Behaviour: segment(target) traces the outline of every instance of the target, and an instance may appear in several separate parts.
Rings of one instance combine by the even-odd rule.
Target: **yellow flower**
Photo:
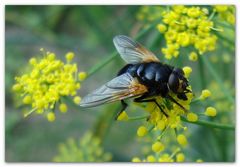
[[[21,76],[15,78],[16,82],[12,87],[13,91],[20,94],[24,94],[23,103],[29,105],[33,109],[28,113],[24,115],[28,115],[33,112],[36,112],[42,115],[45,111],[49,112],[50,117],[47,115],[48,120],[55,120],[55,116],[53,116],[53,112],[48,111],[52,111],[63,96],[76,96],[77,91],[80,87],[80,83],[76,80],[77,69],[77,65],[73,63],[71,65],[70,61],[74,57],[74,53],[69,52],[66,56],[68,63],[66,64],[60,60],[56,59],[55,53],[49,52],[45,53],[45,52],[44,49],[41,49],[44,54],[43,58],[38,60],[35,58],[30,58],[29,62],[31,66],[31,71]],[[65,112],[67,108],[66,104],[59,104],[60,111]]]
[[[185,135],[181,134],[180,133],[177,137],[177,140],[180,145],[184,146],[188,145],[186,144],[188,143],[186,138]]]
[[[195,18],[200,16],[201,12],[199,7],[193,7],[189,8],[187,12],[188,16]]]
[[[177,37],[177,41],[179,45],[185,47],[189,45],[190,43],[190,39],[189,35],[185,32],[181,32],[183,33],[179,33]]]
[[[193,61],[197,61],[198,60],[198,56],[196,52],[191,52],[189,55],[189,60]]]
[[[82,81],[86,79],[87,75],[87,73],[85,72],[79,72],[78,77],[80,81]]]
[[[161,142],[155,142],[152,146],[152,150],[155,152],[159,152],[163,151],[165,147],[164,146]]]
[[[183,70],[186,77],[187,79],[189,77],[192,71],[192,68],[188,66],[184,66],[186,67],[183,67]]]
[[[204,114],[208,116],[209,116],[213,117],[217,115],[217,112],[215,108],[213,107],[207,107],[207,108]]]
[[[49,112],[47,115],[47,118],[49,122],[51,122],[55,121],[55,114],[53,112]]]
[[[23,102],[25,104],[31,104],[32,100],[31,96],[28,95],[24,97]]]
[[[161,162],[174,162],[174,161],[169,154],[166,153],[162,155],[161,156],[158,161]]]
[[[66,55],[66,59],[68,62],[72,61],[73,57],[74,59],[75,54],[72,52],[68,52]]]
[[[137,134],[140,138],[141,137],[145,136],[148,132],[147,128],[144,126],[140,126],[137,131]]]
[[[188,113],[187,116],[187,120],[192,122],[196,122],[198,120],[198,116],[194,113]]]
[[[204,90],[203,89],[200,97],[201,100],[203,100],[211,96],[211,91],[207,89]]]
[[[156,162],[156,158],[152,155],[148,155],[150,156],[147,156],[147,161],[150,162]]]
[[[80,104],[81,100],[81,97],[79,96],[75,96],[74,99],[74,103],[76,104]]]
[[[132,157],[132,162],[141,162],[141,161],[138,157],[134,157],[133,159]]]
[[[185,155],[182,153],[178,153],[176,156],[176,161],[179,162],[184,162],[185,158]]]
[[[67,105],[65,103],[61,103],[59,106],[59,110],[63,113],[67,112]]]
[[[157,29],[158,29],[160,33],[164,33],[167,29],[167,27],[163,24],[159,24],[157,25]]]
[[[227,5],[215,5],[215,7],[216,11],[222,13],[220,12],[224,12],[227,11],[228,7]]]

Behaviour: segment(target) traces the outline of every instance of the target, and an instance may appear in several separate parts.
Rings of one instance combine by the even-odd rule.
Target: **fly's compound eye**
[[[178,75],[176,75],[173,73],[172,73],[169,78],[168,83],[170,90],[171,90],[176,93],[177,93],[179,86],[179,80],[177,76]]]

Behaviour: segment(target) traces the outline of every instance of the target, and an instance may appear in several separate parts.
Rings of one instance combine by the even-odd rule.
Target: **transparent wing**
[[[125,61],[130,64],[135,64],[145,62],[159,62],[159,59],[150,51],[145,48],[140,44],[128,37],[123,35],[119,35],[114,37],[113,42],[117,50],[123,59]]]
[[[92,107],[100,105],[106,103],[108,103],[124,99],[135,96],[140,95],[146,92],[147,88],[139,83],[136,78],[133,78],[129,73],[125,73],[113,79],[104,85],[89,94],[81,100],[80,106],[85,107]]]

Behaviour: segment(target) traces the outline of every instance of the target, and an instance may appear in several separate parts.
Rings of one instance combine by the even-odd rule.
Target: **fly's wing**
[[[116,48],[123,60],[127,62],[129,64],[135,64],[145,62],[159,62],[159,60],[153,53],[142,46],[142,45],[128,37],[123,35],[119,35],[114,37],[113,42]]]
[[[143,85],[139,83],[137,79],[132,77],[129,73],[125,73],[113,79],[104,85],[89,94],[81,100],[80,106],[85,107],[92,107],[100,105],[106,103],[108,103],[124,99],[135,96],[140,95],[146,92],[147,88]]]

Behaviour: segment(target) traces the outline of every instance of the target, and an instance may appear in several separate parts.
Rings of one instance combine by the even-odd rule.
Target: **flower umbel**
[[[46,113],[49,121],[54,121],[55,119],[54,109],[59,102],[59,109],[62,113],[67,111],[67,105],[61,102],[63,97],[72,96],[76,96],[74,99],[74,102],[80,102],[80,97],[76,95],[79,88],[80,90],[80,82],[77,78],[78,69],[76,63],[72,63],[72,59],[74,58],[74,53],[70,52],[66,54],[66,59],[67,63],[57,59],[55,54],[50,52],[45,53],[43,49],[42,51],[44,55],[42,59],[32,58],[28,61],[31,66],[31,71],[27,72],[21,76],[15,78],[16,82],[13,86],[13,90],[21,96],[23,104],[29,105],[32,109],[30,112],[24,113],[27,117],[30,113],[35,112],[41,114]],[[86,74],[87,73],[81,72],[81,76],[85,75],[85,76],[82,80],[86,78]]]

